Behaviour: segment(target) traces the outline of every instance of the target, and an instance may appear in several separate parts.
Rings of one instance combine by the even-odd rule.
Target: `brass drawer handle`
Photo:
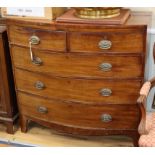
[[[43,62],[42,61],[39,57],[34,57],[36,58],[33,58],[32,62],[33,64],[38,66],[42,65]]]
[[[45,88],[45,84],[43,82],[39,81],[37,81],[34,86],[36,87],[34,88],[41,90]]]
[[[44,114],[46,114],[48,111],[49,110],[45,107],[41,106],[40,105],[37,109],[38,112]]]
[[[102,88],[100,92],[102,96],[111,96],[112,92],[111,89],[107,88],[103,88],[103,90]]]
[[[36,45],[40,43],[40,38],[37,36],[34,35],[29,38],[29,42],[31,42],[31,44]]]
[[[109,114],[105,114],[101,115],[101,121],[106,122],[107,123],[112,121],[112,116]]]
[[[109,63],[104,63],[100,64],[99,68],[100,67],[102,71],[110,71],[112,69],[112,65]]]
[[[35,57],[33,52],[32,49],[32,45],[36,45],[40,43],[40,39],[36,36],[31,36],[29,40],[29,46],[30,50],[29,48],[31,62],[36,65],[39,66],[42,64],[42,60],[38,57]]]
[[[108,40],[101,40],[98,44],[99,48],[102,49],[107,50],[105,49],[110,49],[112,45],[112,42]]]

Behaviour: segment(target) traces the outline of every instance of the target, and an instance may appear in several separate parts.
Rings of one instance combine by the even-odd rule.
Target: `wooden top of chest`
[[[29,27],[45,29],[56,30],[60,29],[61,30],[65,30],[78,29],[76,30],[83,29],[96,29],[111,28],[127,28],[144,27],[150,27],[151,23],[152,16],[150,12],[132,12],[129,18],[125,24],[119,25],[110,25],[92,24],[87,24],[69,23],[59,23],[54,20],[53,21],[49,20],[44,20],[32,19],[34,20],[26,19],[16,19],[10,18],[6,19],[6,24],[9,25],[14,25],[25,26]]]

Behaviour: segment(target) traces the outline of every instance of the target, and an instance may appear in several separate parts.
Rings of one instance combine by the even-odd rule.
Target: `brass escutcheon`
[[[101,115],[101,121],[106,122],[107,123],[112,121],[112,116],[109,114],[105,114]]]
[[[30,37],[29,42],[31,42],[31,44],[36,45],[40,43],[40,38],[37,36],[34,35]]]
[[[100,92],[102,96],[111,96],[112,92],[111,89],[107,88],[103,88],[103,90],[102,88]]]
[[[112,69],[112,65],[109,63],[104,63],[100,64],[99,68],[100,67],[102,71],[110,71]]]
[[[101,40],[98,44],[99,48],[102,49],[106,50],[111,48],[112,44],[112,42],[108,40]]]
[[[43,82],[39,81],[38,80],[35,84],[35,88],[41,90],[45,88],[45,86]]]
[[[46,114],[48,111],[49,110],[45,107],[41,106],[37,108],[37,110],[39,113]]]
[[[33,64],[38,66],[42,65],[43,62],[42,61],[39,57],[34,57],[34,59],[32,61]]]

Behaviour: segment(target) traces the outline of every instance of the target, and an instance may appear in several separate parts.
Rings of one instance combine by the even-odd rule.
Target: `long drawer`
[[[129,56],[131,55],[124,56],[120,56],[100,54],[86,54],[58,53],[50,53],[45,51],[33,50],[33,54],[39,59],[38,63],[35,63],[31,61],[30,56],[29,49],[16,46],[12,46],[12,52],[13,60],[15,67],[19,67],[24,69],[28,69],[32,71],[43,72],[41,73],[51,74],[59,76],[72,77],[80,77],[101,78],[134,78],[143,77],[142,61],[142,57],[140,56]]]
[[[61,51],[66,51],[66,32],[62,31],[55,31],[35,29],[25,27],[13,26],[12,24],[12,26],[8,28],[9,36],[9,40],[11,44],[15,44],[24,46],[29,47],[29,43],[30,41],[34,42],[32,45],[33,48],[44,49],[50,50],[54,50],[58,52]]]
[[[144,43],[145,39],[144,36],[144,32],[141,30],[132,30],[129,32],[120,32],[116,30],[115,32],[108,33],[104,32],[102,33],[98,33],[78,32],[71,32],[69,36],[70,44],[70,51],[75,52],[88,52],[92,53],[96,52],[100,52],[104,53],[111,52],[115,53],[116,52],[126,53],[129,52],[136,53],[140,53],[144,51],[145,50]]]
[[[136,104],[136,101],[139,94],[138,93],[141,86],[141,81],[135,80],[120,80],[116,81],[112,80],[91,80],[81,79],[63,78],[48,76],[18,69],[16,69],[15,72],[17,89],[21,91],[23,91],[34,94],[50,98],[80,102],[91,103],[106,104],[110,103],[117,104]]]
[[[96,128],[113,129],[117,130],[118,129],[136,129],[138,125],[140,112],[139,113],[138,105],[123,105],[125,106],[117,105],[106,105],[102,106],[98,105],[89,105],[69,103],[65,103],[52,100],[48,100],[38,97],[36,97],[22,93],[18,93],[18,97],[20,104],[20,110],[21,114],[33,118],[37,118],[37,119],[58,124],[70,126],[74,127],[87,128]]]

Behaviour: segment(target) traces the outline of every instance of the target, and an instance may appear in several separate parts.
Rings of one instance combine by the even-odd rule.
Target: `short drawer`
[[[91,105],[68,103],[61,102],[59,101],[49,100],[34,96],[18,92],[19,106],[21,111],[20,111],[22,115],[30,116],[32,118],[37,118],[37,119],[46,121],[66,126],[78,127],[83,128],[93,128],[116,129],[114,130],[121,129],[136,129],[139,123],[140,112],[138,106],[139,105],[106,105],[102,106],[98,105]]]
[[[37,62],[32,62],[30,58],[29,48],[23,48],[15,46],[12,46],[12,52],[13,60],[15,67],[17,67],[30,70],[32,71],[44,73],[52,75],[62,76],[67,77],[79,77],[100,78],[132,78],[143,77],[143,71],[142,67],[143,67],[142,57],[140,56],[129,56],[131,55],[122,56],[99,54],[95,54],[63,53],[49,53],[45,51],[34,50],[33,52],[36,58]]]
[[[84,102],[87,104],[95,103],[100,104],[107,104],[111,103],[116,104],[136,104],[137,97],[139,96],[139,90],[141,86],[141,81],[135,80],[91,80],[81,79],[63,78],[48,76],[27,71],[19,70],[21,69],[17,69],[15,70],[17,90],[18,88],[18,90],[30,93],[37,95],[44,96],[50,98],[80,102]]]
[[[66,32],[62,31],[55,31],[35,29],[24,27],[15,26],[11,25],[13,26],[9,27],[9,35],[10,43],[13,44],[29,47],[30,46],[29,43],[31,40],[32,44],[32,48],[45,49],[50,50],[61,51],[65,51],[66,49]]]
[[[128,53],[126,52],[133,53],[140,53],[144,51],[145,49],[144,44],[145,46],[144,40],[145,42],[145,36],[143,32],[138,30],[133,32],[132,31],[127,33],[119,32],[118,33],[116,29],[116,32],[110,33],[98,33],[74,32],[70,33],[69,37],[70,43],[70,51],[75,52],[92,52],[90,53],[96,52],[100,52],[104,53],[111,52],[117,53],[115,52]]]

